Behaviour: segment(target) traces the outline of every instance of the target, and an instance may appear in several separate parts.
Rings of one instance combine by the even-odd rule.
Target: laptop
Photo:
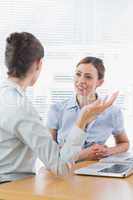
[[[113,177],[127,177],[132,174],[133,174],[133,153],[131,152],[125,152],[127,153],[123,153],[112,156],[102,159],[98,162],[93,164],[91,164],[86,167],[81,168],[74,171],[75,174],[80,175],[98,176]]]

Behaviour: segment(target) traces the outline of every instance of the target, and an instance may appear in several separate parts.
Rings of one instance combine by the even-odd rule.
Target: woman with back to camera
[[[70,170],[74,161],[78,158],[80,149],[83,144],[84,138],[86,133],[85,130],[86,125],[90,123],[98,114],[102,112],[112,104],[116,98],[117,94],[113,94],[109,100],[105,101],[99,101],[83,108],[77,120],[71,129],[72,137],[68,137],[62,149],[50,138],[48,130],[43,126],[38,114],[31,104],[27,99],[25,95],[25,91],[28,86],[33,86],[37,80],[42,68],[42,60],[44,56],[44,50],[42,45],[36,37],[30,33],[24,32],[20,33],[13,33],[6,39],[5,61],[8,72],[8,78],[0,84],[0,132],[0,174],[32,172],[36,157],[38,157],[45,165],[49,170],[58,175],[66,175]]]
[[[75,94],[69,99],[59,103],[52,105],[48,115],[48,121],[47,125],[50,130],[54,140],[60,145],[62,146],[67,138],[69,133],[69,131],[77,119],[80,111],[84,106],[90,104],[98,99],[102,98],[97,94],[96,89],[101,86],[104,81],[105,68],[102,60],[98,58],[94,57],[85,57],[77,64],[74,77]],[[113,105],[108,109],[95,118],[92,123],[87,126],[85,130],[87,132],[83,147],[79,157],[80,160],[88,159],[90,160],[97,159],[118,153],[122,152],[127,151],[129,147],[129,143],[127,135],[124,129],[122,112],[118,107]],[[115,140],[116,145],[111,147],[105,146],[105,143],[112,134]]]

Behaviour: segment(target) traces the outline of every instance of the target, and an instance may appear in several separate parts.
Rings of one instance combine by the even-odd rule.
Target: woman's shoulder
[[[123,115],[123,111],[121,107],[118,105],[115,104],[113,105],[105,111],[105,115],[109,117],[111,117],[112,120],[112,118],[121,117]]]
[[[23,96],[21,92],[17,90],[19,89],[15,88],[17,87],[13,87],[6,82],[4,82],[0,84],[0,90],[1,98],[5,101],[2,103],[6,103],[5,104],[9,102],[10,105],[17,104],[19,102],[20,104],[21,100],[23,100],[22,96]]]
[[[16,115],[17,117],[23,115],[29,114],[32,110],[32,105],[28,102],[24,92],[21,88],[13,84],[8,82],[7,80],[0,85],[0,94],[1,96],[0,101],[0,105],[1,109],[0,111],[3,112],[4,110],[8,110],[7,115]],[[18,114],[20,113],[22,114],[20,115]]]
[[[118,115],[122,113],[123,113],[123,108],[119,105],[115,104],[110,107],[112,114]]]

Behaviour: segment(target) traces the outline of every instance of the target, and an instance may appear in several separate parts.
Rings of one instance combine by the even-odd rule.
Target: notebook
[[[25,178],[31,176],[35,175],[35,173],[31,173],[33,172],[29,173],[12,173],[0,174],[0,184],[3,183],[14,181]]]
[[[98,162],[93,164],[91,164],[86,167],[81,168],[74,171],[75,174],[80,175],[100,176],[115,177],[126,177],[132,174],[133,172],[133,152],[124,152],[126,153],[122,153],[107,157],[102,159]]]

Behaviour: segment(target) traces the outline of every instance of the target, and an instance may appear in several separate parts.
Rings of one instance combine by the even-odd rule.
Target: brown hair
[[[44,49],[42,45],[38,39],[33,35],[30,33],[24,32],[18,33],[17,32],[10,34],[10,35],[6,40],[5,60],[6,67],[8,68],[8,75],[15,77],[22,78],[24,78],[31,66],[34,61],[39,60],[44,56]]]

